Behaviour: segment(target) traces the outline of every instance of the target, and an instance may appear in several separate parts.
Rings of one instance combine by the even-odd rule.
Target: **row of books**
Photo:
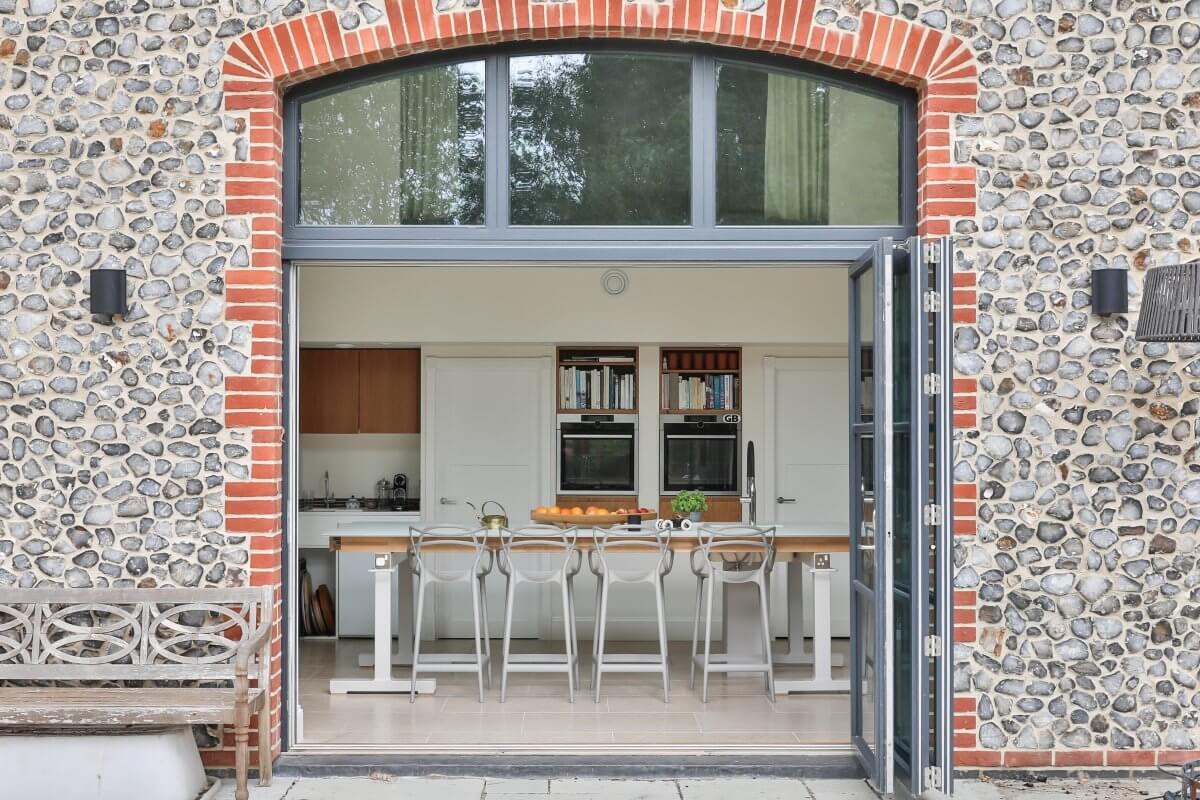
[[[716,409],[734,410],[739,408],[740,379],[734,374],[709,374],[691,377],[665,374],[662,378],[662,397],[664,401],[670,401],[670,409],[689,410]],[[673,380],[675,385],[671,386]]]
[[[559,367],[561,409],[579,409],[628,410],[636,409],[634,374],[629,370],[615,370],[610,367]]]

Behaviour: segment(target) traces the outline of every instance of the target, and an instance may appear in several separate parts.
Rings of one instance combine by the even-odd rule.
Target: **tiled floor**
[[[688,642],[672,643],[671,702],[663,703],[661,681],[656,674],[611,674],[604,677],[600,704],[594,703],[590,689],[577,692],[575,704],[569,703],[564,674],[510,674],[508,701],[499,703],[499,666],[494,664],[493,688],[480,705],[474,674],[438,674],[438,690],[410,704],[407,695],[330,695],[327,684],[331,677],[369,677],[369,670],[357,666],[357,654],[370,651],[370,640],[303,640],[299,659],[304,744],[393,746],[420,745],[478,746],[483,745],[693,745],[705,747],[754,745],[770,748],[822,745],[844,746],[850,739],[850,702],[847,694],[781,696],[769,702],[760,676],[748,674],[711,674],[708,704],[701,702],[698,682],[696,691],[688,690]],[[620,652],[649,651],[650,643],[615,644]],[[779,677],[802,676],[812,668],[793,667],[776,670]],[[586,659],[580,669],[586,685],[590,669]],[[467,644],[438,642],[441,650]],[[395,667],[397,677],[407,676],[407,667]],[[581,653],[590,654],[590,642],[581,642]],[[847,643],[835,642],[835,649],[845,653]]]
[[[251,800],[481,800],[876,800],[876,796],[862,780],[835,780],[730,779],[681,781],[545,780],[464,778],[430,779],[399,778],[377,775],[367,778],[278,778],[272,787],[251,787]],[[957,781],[954,797],[969,800],[1143,800],[1162,797],[1163,792],[1176,786],[1161,781],[1055,780],[1032,784],[1020,781]],[[213,800],[233,800],[233,786],[226,780]]]

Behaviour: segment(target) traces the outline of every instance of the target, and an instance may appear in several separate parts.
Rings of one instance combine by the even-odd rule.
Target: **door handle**
[[[439,501],[441,505],[457,505],[457,500],[451,498],[445,497],[441,497]]]
[[[776,500],[777,504],[791,504],[797,502],[795,498],[789,498],[778,496]]]

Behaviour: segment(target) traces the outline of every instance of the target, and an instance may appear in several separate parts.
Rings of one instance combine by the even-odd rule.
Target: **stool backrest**
[[[536,524],[516,529],[499,528],[501,546],[498,561],[501,572],[528,579],[551,572],[555,574],[571,571],[573,562],[578,565],[579,551],[577,545],[578,531],[576,527],[561,528],[551,525]],[[562,563],[553,570],[539,569],[520,569],[515,558],[520,554],[562,556]]]
[[[729,571],[747,572],[770,571],[774,565],[776,530],[774,526],[767,527],[732,524],[719,526],[703,525],[698,529],[699,547],[705,560],[710,563],[719,562],[720,568]]]
[[[411,527],[409,554],[412,572],[437,581],[451,581],[460,580],[468,574],[475,575],[490,567],[492,556],[487,544],[487,529],[445,524],[419,528]],[[426,559],[427,555],[439,552],[473,555],[470,570],[440,571],[434,568],[434,562]]]
[[[632,554],[630,553],[657,555],[655,569],[660,575],[670,570],[673,554],[670,545],[671,533],[669,529],[662,530],[653,526],[631,525],[617,525],[609,528],[597,528],[594,532],[594,546],[595,560],[601,570],[607,571],[611,569],[607,559],[611,555]]]

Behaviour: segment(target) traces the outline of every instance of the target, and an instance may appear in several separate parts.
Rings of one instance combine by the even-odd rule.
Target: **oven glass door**
[[[666,493],[697,489],[712,493],[736,494],[738,490],[738,438],[736,434],[720,435],[690,434],[686,435],[667,434],[664,438],[664,453],[663,488]]]
[[[560,434],[559,459],[560,493],[614,493],[618,492],[635,493],[636,437],[632,434],[581,434],[564,432]]]

